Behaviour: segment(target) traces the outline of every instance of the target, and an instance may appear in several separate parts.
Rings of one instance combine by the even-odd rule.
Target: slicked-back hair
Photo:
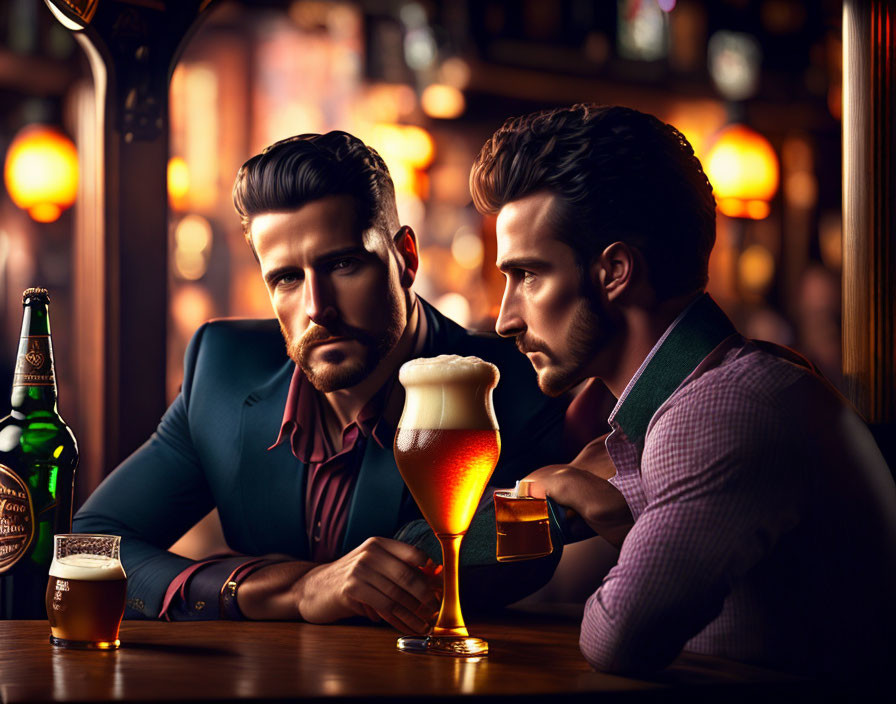
[[[362,231],[375,230],[390,240],[399,227],[394,188],[387,166],[378,153],[353,135],[340,131],[332,131],[325,134],[303,134],[276,142],[244,163],[238,173],[233,189],[233,201],[240,218],[246,240],[255,254],[250,228],[252,218],[260,214],[295,210],[313,201],[332,195],[347,195],[353,197]]]
[[[660,300],[700,290],[707,284],[709,255],[715,240],[715,202],[710,184],[690,144],[678,130],[652,116],[626,107],[580,104],[565,108],[543,111],[507,120],[482,148],[471,170],[470,183],[474,204],[481,213],[496,213],[506,204],[538,192],[548,192],[556,196],[552,216],[556,237],[576,251],[581,272],[610,244],[619,240],[638,248],[646,261],[649,280]]]

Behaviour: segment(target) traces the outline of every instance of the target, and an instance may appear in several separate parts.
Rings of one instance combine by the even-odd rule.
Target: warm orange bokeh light
[[[206,274],[213,235],[211,224],[202,216],[195,214],[186,215],[177,225],[174,234],[174,264],[177,274],[182,278],[188,280],[197,280]]]
[[[71,206],[76,199],[78,187],[78,156],[74,143],[58,130],[50,126],[34,124],[22,129],[13,140],[7,152],[4,171],[5,184],[12,200],[20,208],[26,210],[33,219],[40,222],[51,222],[57,220],[63,210]]]
[[[435,155],[435,145],[433,139],[425,129],[414,125],[380,123],[374,125],[367,136],[367,143],[376,149],[391,168],[396,163],[400,163],[409,168],[422,170],[428,167]]]
[[[463,92],[456,87],[444,84],[432,84],[425,89],[421,96],[421,105],[425,113],[430,117],[442,119],[454,119],[463,114],[466,106]]]
[[[187,208],[188,204],[188,195],[190,187],[190,175],[188,166],[185,160],[180,157],[173,157],[169,159],[167,170],[167,182],[169,201],[172,208],[176,210],[183,210]]]
[[[706,171],[714,190],[719,209],[724,214],[731,217],[744,217],[752,219],[762,219],[769,215],[769,202],[777,191],[779,182],[779,168],[777,156],[769,143],[762,135],[740,123],[726,126],[719,134],[706,157]]]
[[[775,266],[774,258],[769,250],[755,243],[743,251],[738,260],[738,272],[740,281],[747,290],[757,293],[762,293],[771,285],[774,276]]]

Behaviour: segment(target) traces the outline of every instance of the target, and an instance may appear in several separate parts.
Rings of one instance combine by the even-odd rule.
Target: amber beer
[[[401,454],[400,464],[402,476],[427,521],[437,535],[461,535],[466,532],[479,500],[496,464],[500,451],[499,431],[476,429],[402,429],[398,431],[395,442],[396,457]]]
[[[397,465],[414,499],[442,546],[444,573],[443,604],[436,624],[428,638],[405,637],[399,640],[399,649],[417,652],[435,652],[456,656],[482,655],[487,653],[487,642],[469,636],[462,617],[458,596],[458,562],[460,545],[500,455],[500,438],[492,403],[492,393],[500,374],[495,366],[478,358],[444,355],[440,357],[411,360],[401,367],[398,378],[406,390],[405,406],[395,438],[394,448]]]
[[[46,594],[46,607],[51,631],[50,642],[59,647],[88,649],[114,649],[120,646],[119,629],[125,606],[127,580],[118,555],[120,537],[115,536],[78,534],[56,535],[56,554],[49,570],[50,577]]]
[[[547,503],[546,499],[533,497],[528,493],[529,479],[517,483],[517,489],[509,491],[495,491],[494,496],[497,542],[496,540],[496,559],[500,562],[505,562],[532,559],[550,554],[553,549],[551,538]]]

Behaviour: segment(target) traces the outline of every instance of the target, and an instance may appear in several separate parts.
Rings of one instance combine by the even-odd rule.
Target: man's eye
[[[536,275],[532,272],[526,271],[520,271],[520,277],[521,281],[525,284],[530,284],[534,283],[536,279]]]
[[[358,263],[357,259],[349,258],[339,259],[330,262],[328,267],[330,271],[345,273],[353,272],[357,267]]]
[[[282,274],[273,281],[273,288],[284,287],[289,287],[301,282],[302,278],[300,275],[294,274]]]

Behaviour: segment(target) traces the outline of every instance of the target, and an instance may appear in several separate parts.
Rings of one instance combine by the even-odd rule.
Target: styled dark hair
[[[495,213],[508,203],[540,191],[551,192],[556,198],[553,216],[557,237],[575,251],[582,270],[612,242],[623,241],[637,248],[646,259],[649,281],[661,300],[702,289],[707,284],[709,255],[715,240],[715,203],[711,186],[690,144],[678,130],[650,115],[626,107],[580,104],[509,119],[483,146],[471,172],[470,185],[474,203],[480,212]]]
[[[352,135],[341,131],[332,131],[325,134],[303,134],[276,142],[245,162],[238,172],[233,189],[234,206],[239,214],[244,234],[250,247],[255,252],[250,233],[250,223],[253,216],[265,213],[297,209],[310,202],[332,195],[350,195],[355,201],[359,223],[364,231],[375,229],[388,238],[398,230],[398,218],[393,184],[387,166],[377,152]]]

